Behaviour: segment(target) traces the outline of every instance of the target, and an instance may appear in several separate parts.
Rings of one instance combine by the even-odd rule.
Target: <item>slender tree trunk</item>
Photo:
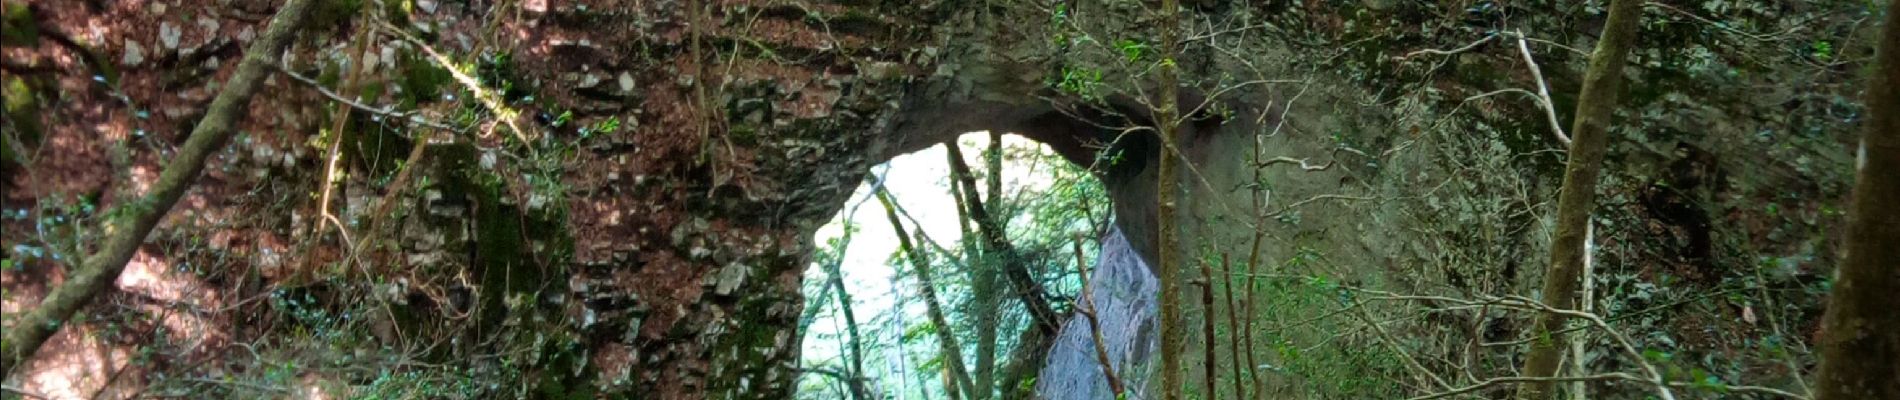
[[[1106,348],[1105,341],[1096,310],[1092,288],[1092,282],[1089,275],[1083,249],[1082,239],[1079,235],[1073,238],[1073,252],[1075,256],[1078,277],[1081,282],[1081,291],[1076,308],[1086,319],[1090,331],[1094,349],[1103,374],[1112,394],[1118,399],[1124,397],[1124,387],[1116,372],[1115,363],[1111,358]]]
[[[1218,399],[1218,354],[1215,327],[1216,321],[1214,307],[1215,299],[1212,270],[1207,261],[1201,260],[1200,264],[1202,294],[1201,298],[1203,314],[1202,322],[1204,355],[1203,366],[1205,381],[1205,392],[1201,398],[1208,399]]]
[[[1027,265],[1007,239],[1002,223],[989,213],[984,203],[977,194],[974,179],[958,146],[946,146],[950,154],[952,173],[963,189],[970,216],[977,224],[988,254],[1003,265],[1003,274],[1010,282],[1029,311],[1036,328],[1044,330],[1045,336],[1053,337],[1060,325],[1060,321],[1046,297],[1044,288],[1034,278]]]
[[[77,311],[112,284],[147,236],[189,188],[204,169],[206,160],[220,149],[232,134],[232,128],[241,117],[247,114],[245,108],[265,77],[287,47],[302,24],[308,19],[314,0],[289,0],[278,11],[261,37],[248,48],[236,71],[207,109],[206,113],[145,196],[127,200],[121,206],[125,213],[109,222],[105,228],[106,240],[100,250],[84,259],[72,275],[6,332],[4,341],[0,341],[0,378],[4,378],[29,357]]]
[[[985,152],[985,163],[989,179],[986,183],[988,192],[985,199],[988,204],[999,204],[1002,194],[1002,184],[1003,180],[1002,173],[1002,132],[993,130],[989,134],[988,148]]]
[[[1157,70],[1157,82],[1161,97],[1153,115],[1161,145],[1157,170],[1158,192],[1157,241],[1156,248],[1158,252],[1156,274],[1161,284],[1159,299],[1161,333],[1161,365],[1160,388],[1163,400],[1178,400],[1183,398],[1186,383],[1183,379],[1182,362],[1185,352],[1186,320],[1183,314],[1183,277],[1181,272],[1177,226],[1174,222],[1179,185],[1175,171],[1178,153],[1174,143],[1178,130],[1178,74],[1175,58],[1178,52],[1179,5],[1177,0],[1162,0],[1159,11],[1161,64]]]
[[[1247,375],[1247,370],[1243,368],[1241,352],[1244,350],[1240,343],[1241,334],[1238,332],[1240,325],[1236,309],[1237,305],[1234,294],[1235,281],[1229,257],[1224,252],[1221,256],[1221,272],[1223,276],[1222,282],[1225,289],[1226,310],[1229,323],[1229,332],[1230,360],[1232,365],[1233,375],[1234,399],[1248,399],[1243,377]]]
[[[842,278],[841,266],[845,252],[848,248],[854,229],[847,227],[840,241],[840,246],[838,250],[838,259],[824,264],[831,290],[836,296],[840,311],[845,320],[847,329],[850,372],[852,379],[864,379],[862,346],[859,323],[855,315],[851,298]]]
[[[945,361],[944,368],[940,368],[940,375],[942,379],[945,390],[945,398],[949,400],[961,400],[966,398],[958,387],[967,387],[968,385],[956,379],[956,375],[947,367],[951,364]],[[937,329],[944,329],[940,327]]]
[[[1572,309],[1582,276],[1589,216],[1594,206],[1594,194],[1607,144],[1607,132],[1616,102],[1626,57],[1638,31],[1643,0],[1613,0],[1606,24],[1585,76],[1573,127],[1564,180],[1559,200],[1549,269],[1545,273],[1542,301],[1556,309]],[[1527,377],[1550,377],[1556,374],[1566,349],[1565,338],[1552,333],[1563,328],[1567,319],[1557,314],[1539,313],[1531,334],[1538,339],[1532,342],[1521,375]],[[1517,396],[1520,400],[1541,400],[1551,398],[1552,381],[1536,381],[1520,385]]]
[[[1002,297],[997,295],[997,277],[993,262],[983,261],[982,240],[964,241],[961,247],[970,278],[977,332],[975,379],[976,387],[988,389],[995,387],[996,361],[998,342],[998,315],[1000,311]],[[975,238],[966,193],[960,184],[951,184],[951,193],[957,208],[959,227],[964,238]],[[1000,157],[990,162],[992,171],[990,175],[992,193],[999,192],[1001,188],[993,183],[1000,180]],[[948,163],[954,171],[960,163],[958,152],[946,152]],[[986,390],[978,393],[977,400],[987,399],[990,392]],[[997,150],[997,136],[992,135],[992,150]],[[957,146],[954,142],[946,146]]]
[[[912,245],[887,191],[880,188],[876,193],[877,198],[886,211],[887,217],[899,241],[900,249],[913,267],[913,273],[919,281],[920,290],[927,305],[927,315],[933,324],[942,349],[943,367],[954,385],[946,385],[948,390],[955,390],[959,389],[963,392],[974,392],[973,383],[963,363],[964,359],[952,328],[940,305],[929,263],[924,252]]]
[[[1255,218],[1255,231],[1252,239],[1246,268],[1245,287],[1247,291],[1244,302],[1244,314],[1248,316],[1242,329],[1243,339],[1246,345],[1245,353],[1247,365],[1251,367],[1260,365],[1256,360],[1256,341],[1253,335],[1257,311],[1258,269],[1265,232],[1266,222],[1265,200],[1262,195],[1264,188],[1256,187],[1250,192]],[[1246,399],[1258,398],[1265,393],[1265,384],[1257,370],[1251,376],[1254,396]],[[1255,140],[1253,152],[1254,165],[1260,165],[1259,140]],[[1261,179],[1262,169],[1255,166],[1253,178],[1257,182]]]
[[[1900,0],[1895,0],[1887,7],[1885,24],[1866,98],[1866,106],[1872,116],[1866,127],[1857,161],[1857,177],[1846,243],[1846,258],[1838,269],[1823,324],[1822,359],[1818,374],[1816,400],[1875,399],[1900,399],[1900,311],[1900,246]]]
[[[973,291],[978,297],[979,350],[977,372],[977,382],[979,387],[987,389],[994,387],[995,365],[995,354],[997,347],[997,327],[1002,297],[995,295],[996,279],[996,272],[991,263],[985,263],[981,266],[973,269],[979,279],[973,282]],[[991,130],[989,134],[989,147],[986,153],[986,161],[989,177],[987,183],[988,195],[986,204],[999,204],[1002,193],[1002,131]],[[986,390],[975,399],[988,400],[990,392]]]
[[[1055,339],[1054,334],[1033,327],[1021,331],[1017,339],[1017,345],[1003,371],[1001,384],[1002,400],[1027,400],[1040,398],[1035,393],[1033,380],[1045,364],[1049,348]]]

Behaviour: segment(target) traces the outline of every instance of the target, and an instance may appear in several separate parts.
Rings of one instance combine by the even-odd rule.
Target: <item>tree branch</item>
[[[315,0],[288,0],[273,18],[264,34],[250,46],[235,72],[208,108],[206,113],[145,196],[128,200],[119,206],[124,212],[121,217],[108,221],[106,242],[97,253],[88,256],[66,281],[49,293],[45,300],[19,319],[0,345],[0,378],[8,375],[23,361],[30,356],[78,310],[111,285],[153,229],[192,185],[205,167],[206,160],[220,149],[233,133],[232,128],[246,113],[242,112],[258,89],[270,66],[276,63],[314,7]]]

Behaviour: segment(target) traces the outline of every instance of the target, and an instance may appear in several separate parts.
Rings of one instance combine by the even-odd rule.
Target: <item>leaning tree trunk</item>
[[[1900,311],[1900,246],[1900,170],[1900,1],[1891,1],[1865,102],[1871,116],[1862,140],[1846,244],[1846,260],[1840,265],[1823,324],[1822,359],[1818,374],[1816,400],[1863,399],[1900,399]]]
[[[954,331],[942,309],[936,290],[929,263],[923,250],[912,245],[909,236],[900,220],[889,195],[882,187],[874,193],[883,207],[900,245],[900,250],[913,267],[913,273],[918,280],[920,291],[926,304],[929,319],[935,327],[942,353],[942,366],[947,377],[946,390],[952,392],[974,393],[978,390],[988,390],[973,387],[973,382],[965,366],[961,348],[956,340]]]
[[[1029,312],[1033,329],[1042,330],[1044,334],[1052,334],[1060,327],[1060,320],[1046,298],[1047,291],[1033,277],[1026,263],[1008,239],[1002,221],[990,211],[983,198],[977,192],[973,174],[964,160],[963,154],[955,143],[951,142],[946,146],[951,172],[964,197],[958,201],[967,207],[969,216],[977,225],[986,253],[1002,266],[1002,272]]]
[[[1643,2],[1638,0],[1616,0],[1612,3],[1603,34],[1591,59],[1579,99],[1565,173],[1557,210],[1556,231],[1552,245],[1550,267],[1545,274],[1542,299],[1547,305],[1559,309],[1575,308],[1574,294],[1578,289],[1585,257],[1589,218],[1594,202],[1595,189],[1606,149],[1608,128],[1615,105],[1626,57],[1637,33]],[[1563,328],[1568,318],[1554,313],[1540,313],[1531,334],[1538,339],[1533,341],[1520,375],[1527,377],[1554,377],[1562,361],[1565,339],[1555,332]],[[1549,381],[1533,381],[1520,386],[1516,396],[1521,400],[1549,399],[1553,384]]]
[[[126,213],[106,224],[106,241],[99,251],[85,258],[71,276],[6,331],[4,341],[0,341],[0,378],[4,378],[29,357],[75,313],[116,280],[145,238],[191,186],[204,168],[206,160],[230,138],[238,118],[247,114],[245,108],[265,77],[292,40],[299,27],[310,17],[315,0],[288,0],[275,15],[263,35],[248,48],[235,73],[215,98],[202,119],[163,171],[146,196],[128,199],[120,206]]]
[[[837,259],[822,264],[828,276],[826,284],[830,286],[835,293],[841,315],[844,319],[847,329],[849,369],[849,380],[865,380],[863,368],[863,354],[859,323],[854,310],[849,292],[844,283],[841,268],[847,250],[852,238],[853,229],[846,228],[837,248]],[[853,390],[853,400],[871,400],[863,393]]]

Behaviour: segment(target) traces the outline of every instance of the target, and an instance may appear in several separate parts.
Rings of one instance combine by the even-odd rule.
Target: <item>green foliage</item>
[[[0,4],[0,27],[0,43],[9,46],[32,46],[37,42],[39,34],[37,20],[25,2],[10,0]]]
[[[320,2],[314,10],[308,25],[319,29],[336,29],[346,24],[351,18],[360,14],[364,6],[364,0],[337,0]]]
[[[1834,56],[1834,48],[1830,41],[1823,40],[1813,42],[1810,46],[1810,56],[1818,61],[1830,61]]]
[[[1376,303],[1361,302],[1334,279],[1323,275],[1314,274],[1283,279],[1265,279],[1255,294],[1262,295],[1260,313],[1253,316],[1263,326],[1256,334],[1264,339],[1268,353],[1259,372],[1272,379],[1291,380],[1291,397],[1312,398],[1386,398],[1403,397],[1404,385],[1387,377],[1408,374],[1400,367],[1402,355],[1389,352],[1370,334],[1355,334],[1340,324],[1357,325],[1356,321],[1344,316],[1316,319],[1315,314],[1326,315],[1351,307],[1378,307]],[[1323,258],[1318,252],[1308,248],[1280,263],[1280,271],[1312,270]]]
[[[928,257],[943,308],[963,311],[947,313],[947,327],[930,323],[922,314],[913,279],[908,275],[909,265],[898,253],[884,258],[886,267],[895,266],[897,304],[893,310],[874,306],[880,293],[850,293],[865,346],[867,373],[872,379],[892,386],[901,381],[925,382],[926,392],[942,393],[940,372],[945,363],[936,339],[941,329],[955,335],[973,375],[977,364],[978,327],[985,312],[984,300],[1000,301],[1001,305],[994,315],[997,327],[995,354],[996,381],[990,390],[1008,391],[1010,384],[1034,386],[1033,373],[1025,379],[1005,381],[1004,370],[1019,344],[1015,342],[1030,323],[1029,315],[1005,282],[998,282],[1001,299],[982,298],[972,285],[978,274],[999,272],[1006,261],[1025,262],[1035,279],[1045,285],[1050,300],[1061,312],[1081,284],[1074,274],[1073,234],[1093,238],[1108,222],[1107,192],[1091,174],[1043,147],[1004,147],[1000,154],[1012,180],[1019,169],[1034,170],[1027,181],[1006,182],[994,202],[985,197],[985,208],[1005,225],[1010,242],[1017,251],[1013,260],[982,248],[974,235],[955,240],[935,236],[936,246],[919,240],[915,244],[934,254]],[[806,331],[805,364],[816,366],[831,365],[844,356],[812,348],[831,349],[831,342],[843,343],[842,335]],[[807,308],[825,308],[813,316],[815,331],[832,331],[823,327],[843,325],[837,306],[807,304]],[[813,263],[839,262],[842,239],[834,237],[816,251]],[[831,303],[838,301],[827,286],[807,284],[803,289],[809,301]],[[852,221],[846,218],[836,222],[846,231],[865,229],[875,232],[889,232],[883,223],[864,228],[857,224],[883,221]],[[946,186],[941,193],[895,193],[900,209],[922,196],[947,196],[950,188]],[[992,174],[985,162],[970,163],[979,188],[986,187]],[[909,208],[903,212],[918,217],[930,212],[954,216],[957,210]],[[832,379],[807,374],[801,385],[815,389]],[[807,282],[829,278],[820,265],[807,268]],[[973,150],[985,144],[980,139],[961,144],[965,154],[990,154]],[[1093,259],[1097,250],[1092,240],[1085,245],[1083,257]],[[821,398],[829,392],[815,390],[800,393],[802,398]],[[900,361],[904,368],[886,371],[872,368]],[[872,251],[861,241],[851,245],[852,252]],[[907,176],[900,179],[943,179],[949,185],[948,177]],[[868,267],[845,264],[846,271]],[[901,359],[885,359],[886,355],[902,353]]]
[[[42,140],[41,109],[37,93],[27,79],[11,74],[0,79],[0,101],[4,101],[4,121],[0,121],[0,164],[30,165],[31,161],[28,151],[39,147]]]
[[[5,242],[10,260],[17,259],[17,266],[23,266],[26,262],[41,260],[60,266],[76,266],[87,253],[87,246],[97,245],[96,225],[122,210],[125,206],[111,208],[104,213],[99,213],[96,195],[72,196],[56,193],[37,200],[32,210],[20,209],[3,212],[0,218],[28,223],[34,234],[7,238]]]
[[[1139,62],[1147,52],[1151,51],[1147,45],[1137,40],[1131,39],[1120,39],[1115,42],[1115,46],[1122,54],[1128,62]]]
[[[483,53],[474,69],[474,76],[486,87],[494,89],[504,102],[513,103],[533,100],[533,88],[519,84],[524,82],[512,59],[513,54],[504,52]]]
[[[1052,85],[1065,93],[1072,94],[1090,101],[1100,101],[1104,94],[1101,90],[1103,86],[1102,77],[1102,71],[1089,69],[1077,69],[1064,67],[1058,79]]]
[[[409,50],[401,54],[402,76],[400,83],[403,95],[399,100],[399,106],[405,109],[413,109],[421,104],[432,103],[444,99],[443,92],[444,87],[455,83],[450,72],[419,51]]]

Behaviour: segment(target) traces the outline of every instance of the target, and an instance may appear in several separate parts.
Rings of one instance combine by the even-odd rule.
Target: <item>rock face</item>
[[[801,281],[815,229],[837,212],[871,165],[977,130],[1009,131],[1046,143],[1077,165],[1096,165],[1114,201],[1121,241],[1102,261],[1103,309],[1113,309],[1117,356],[1139,365],[1148,306],[1119,290],[1147,291],[1139,266],[1154,256],[1156,138],[1148,132],[1152,25],[1139,2],[813,1],[527,0],[517,13],[422,0],[402,25],[432,30],[416,39],[475,71],[480,81],[521,111],[522,142],[505,133],[436,139],[428,179],[467,187],[418,200],[398,233],[425,246],[396,250],[415,264],[457,264],[489,285],[481,303],[514,306],[493,293],[556,297],[534,327],[575,339],[559,369],[540,365],[537,375],[570,377],[601,397],[788,399],[797,373]],[[1372,10],[1326,10],[1287,2],[1200,1],[1181,19],[1228,25],[1190,27],[1195,44],[1176,60],[1191,82],[1179,102],[1194,110],[1176,141],[1188,162],[1181,224],[1200,245],[1242,255],[1257,245],[1264,265],[1323,253],[1328,266],[1287,271],[1481,293],[1525,294],[1539,267],[1519,264],[1540,248],[1536,205],[1550,197],[1556,156],[1526,104],[1462,101],[1500,87],[1530,87],[1514,48],[1498,40],[1446,59],[1406,58],[1415,49],[1454,49],[1503,27],[1570,48],[1589,48],[1594,16],[1585,2],[1548,2],[1552,7],[1440,9],[1428,2],[1372,2]],[[1659,249],[1604,256],[1628,280],[1668,273],[1717,283],[1766,260],[1779,260],[1768,288],[1805,294],[1832,259],[1832,242],[1818,232],[1840,219],[1813,200],[1839,198],[1851,158],[1829,150],[1848,137],[1851,117],[1856,106],[1822,96],[1850,87],[1846,73],[1788,72],[1787,66],[1856,57],[1774,49],[1735,56],[1731,42],[1686,23],[1657,27],[1676,40],[1647,43],[1628,113],[1628,144],[1612,150],[1617,166],[1607,197],[1623,199],[1600,214],[1619,248]],[[217,74],[176,70],[237,59],[227,51],[185,55],[227,33],[246,41],[258,19],[150,12],[121,1],[105,8],[47,6],[67,33],[93,35],[89,20],[117,23],[99,43],[125,43],[124,96],[155,109],[149,123],[104,91],[76,92],[47,117],[49,142],[96,140],[99,120],[168,144],[202,102],[179,98],[215,81]],[[290,175],[323,164],[311,138],[335,104],[279,75],[247,119],[245,130],[286,149],[277,169],[225,159],[220,167]],[[481,109],[413,42],[385,37],[365,51],[377,52],[378,104],[412,106],[428,117]],[[351,44],[353,25],[338,19],[312,32],[289,58],[292,69],[318,78],[350,76],[329,60]],[[300,211],[226,204],[216,215],[277,214],[287,221],[244,221],[230,229],[279,249]],[[1556,47],[1535,49],[1562,107],[1583,60]],[[77,159],[56,151],[34,169],[46,174],[116,180],[105,159]],[[1809,23],[1786,13],[1857,15],[1852,1],[1809,10],[1755,0],[1763,25]],[[1050,376],[1044,392],[1097,394],[1099,376],[1073,371]],[[525,183],[525,143],[565,145],[541,153],[564,155]],[[199,191],[220,202],[253,189],[237,179],[207,179]],[[1442,324],[1423,328],[1448,349],[1470,330]],[[1051,362],[1078,366],[1072,323]],[[167,153],[134,146],[131,161],[153,171]],[[313,187],[269,187],[257,198],[303,198]],[[160,0],[151,9],[214,10],[212,5]],[[1289,164],[1260,167],[1273,157],[1310,158],[1312,169]],[[415,136],[361,139],[399,149]],[[271,1],[241,1],[231,7],[256,15]],[[1799,32],[1855,32],[1848,17],[1825,28]],[[1786,43],[1866,43],[1821,36]],[[49,195],[7,190],[22,205]],[[477,156],[476,146],[510,152],[511,157]],[[317,182],[320,176],[271,176],[285,182]],[[101,192],[105,185],[94,182],[66,193]],[[78,74],[65,87],[86,87],[90,74]],[[180,225],[174,237],[206,236]]]
[[[1133,398],[1147,398],[1154,365],[1151,361],[1158,347],[1157,298],[1159,284],[1149,267],[1117,229],[1103,240],[1098,258],[1094,263],[1090,285],[1095,313],[1101,330],[1102,342],[1118,378]],[[1109,386],[1095,347],[1094,333],[1082,314],[1076,313],[1062,328],[1052,345],[1035,390],[1043,400],[1090,400],[1115,398]]]

